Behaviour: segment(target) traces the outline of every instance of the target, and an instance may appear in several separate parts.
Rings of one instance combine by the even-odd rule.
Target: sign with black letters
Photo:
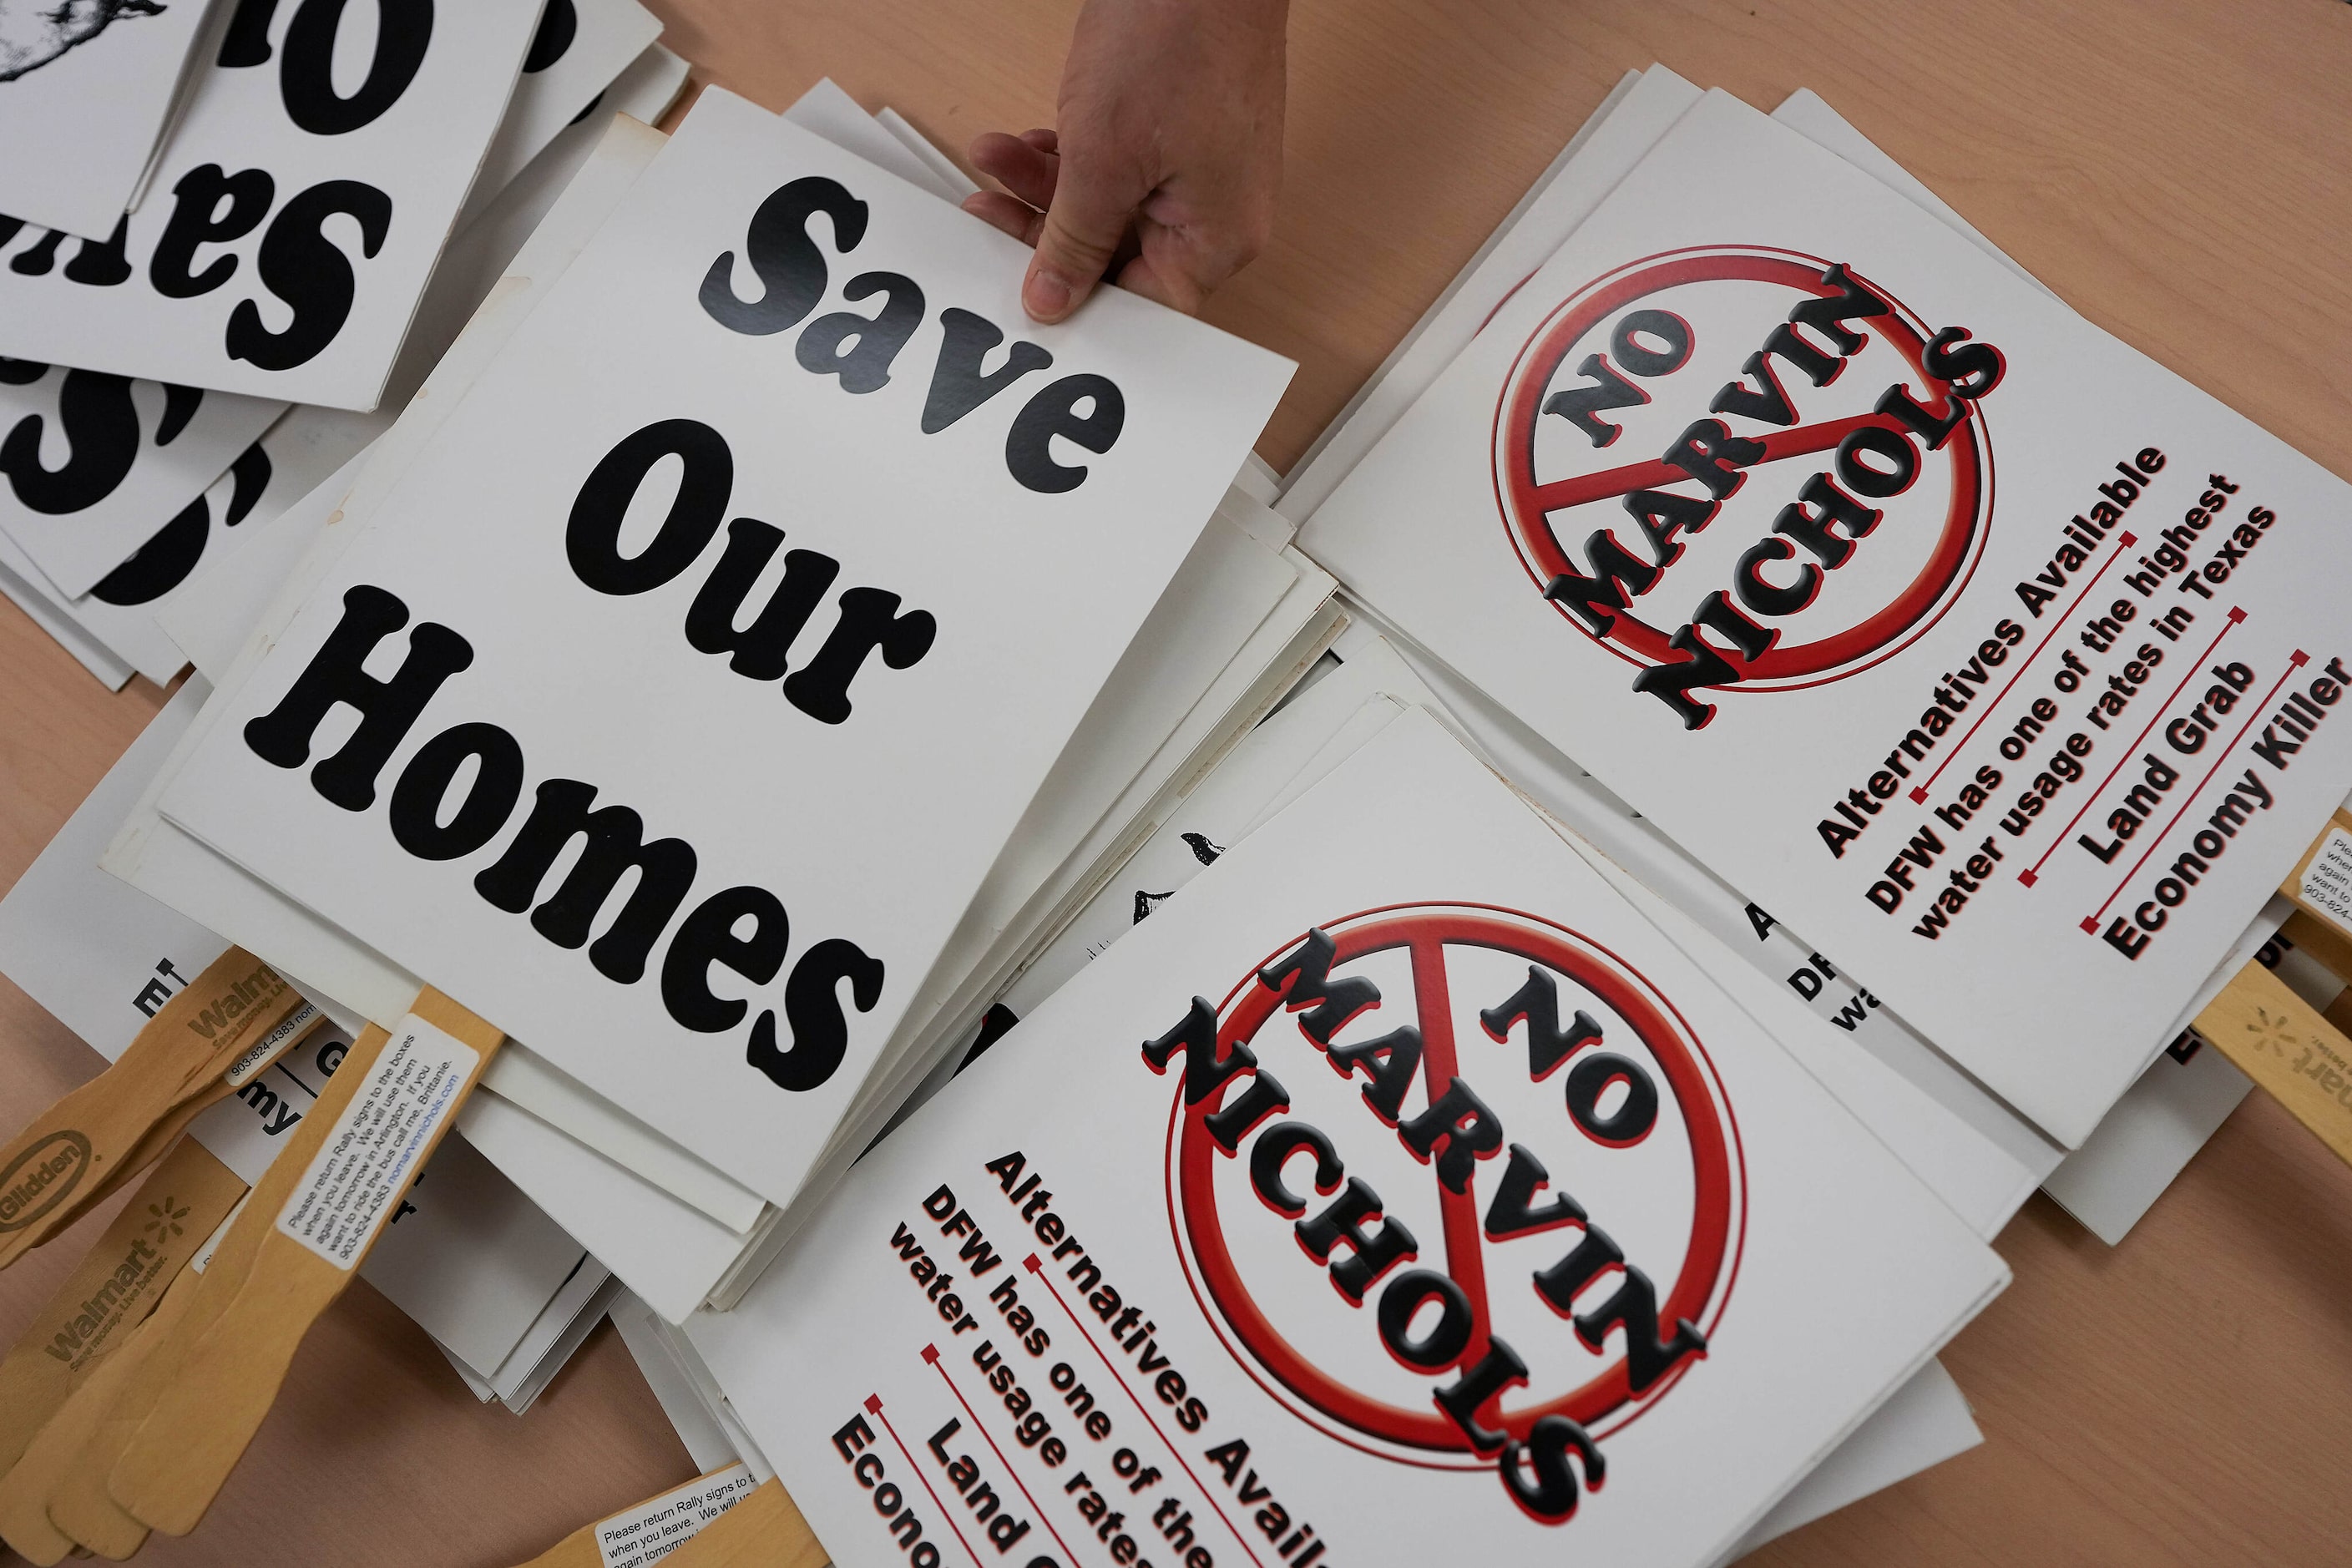
[[[160,802],[164,816],[776,1203],[788,1203],[1077,721],[1204,525],[1290,374],[1280,358],[1115,289],[1059,329],[1030,326],[1016,300],[1026,252],[963,214],[728,94],[712,89],[400,480],[270,653],[204,715],[203,737]]]
[[[338,0],[237,0],[212,59],[198,61],[189,102],[138,207],[104,235],[79,238],[7,216],[0,224],[0,355],[291,401],[363,410],[373,407],[430,273],[503,117],[541,17],[541,0],[470,0],[463,5],[391,0],[364,8]],[[375,11],[362,71],[343,37],[365,26]]]
[[[2006,1267],[1732,1000],[1425,713],[1409,713],[1266,822],[1074,977],[865,1158],[735,1310],[690,1319],[688,1336],[842,1568],[903,1563],[918,1542],[1086,1561],[1085,1534],[1118,1563],[1335,1565],[1445,1560],[1474,1542],[1480,1563],[1612,1562],[1682,1568],[1719,1562],[1762,1511],[2005,1283]]]
[[[65,598],[78,597],[107,578],[216,480],[285,410],[282,403],[36,363],[0,359],[0,527]],[[106,591],[110,603],[134,602],[145,586],[135,569]]]
[[[2178,1017],[2352,782],[2352,727],[2331,722],[2352,678],[2336,588],[2346,564],[2343,481],[2067,310],[1907,200],[1809,140],[1718,91],[1695,105],[1310,517],[1299,543],[1391,623],[1584,767],[1704,865],[1840,963],[1896,1014],[2059,1143],[2074,1148],[2174,1035]]]

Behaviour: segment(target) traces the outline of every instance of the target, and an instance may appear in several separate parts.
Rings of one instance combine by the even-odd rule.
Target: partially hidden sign
[[[543,8],[536,0],[472,0],[462,5],[397,0],[364,6],[326,0],[222,0],[227,20],[206,38],[212,53],[194,61],[187,107],[162,152],[139,207],[86,238],[0,216],[0,355],[270,398],[362,410],[373,408],[440,252],[508,108]]]
[[[1545,735],[1743,894],[1846,963],[1887,1005],[2059,1142],[2076,1145],[2171,1035],[2182,1010],[2352,782],[2352,729],[2330,722],[2352,677],[2334,588],[2346,564],[2343,482],[2024,283],[1906,199],[1719,91],[1694,107],[1308,521],[1301,544],[1401,628]]]
[[[1198,534],[1288,377],[1286,361],[1117,290],[1058,330],[1028,326],[1016,300],[1025,252],[960,213],[724,92],[711,92],[399,483],[268,658],[205,713],[204,740],[161,805],[171,819],[777,1203],[787,1202],[873,1064],[1048,767]]]

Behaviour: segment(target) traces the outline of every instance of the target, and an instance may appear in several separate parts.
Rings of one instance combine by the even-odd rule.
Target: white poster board
[[[76,599],[98,585],[226,472],[233,462],[285,411],[281,403],[89,371],[0,360],[0,526],[60,596]],[[109,589],[116,604],[136,591],[132,573]]]
[[[128,208],[205,29],[209,0],[92,0],[61,5],[53,0],[11,0],[0,7],[0,212],[21,221],[103,241]]]
[[[75,240],[0,221],[0,354],[290,401],[372,408],[444,244],[501,121],[540,16],[541,0],[384,1],[357,82],[341,69],[342,30],[361,26],[367,12],[330,0],[252,1],[236,8],[215,57],[203,66],[139,210],[108,240]]]
[[[900,1562],[904,1513],[931,1540],[1058,1555],[1083,1533],[1150,1561],[1286,1562],[1406,1562],[1710,1563],[2000,1286],[2006,1267],[1692,964],[1425,714],[1408,714],[1113,946],[861,1163],[829,1205],[734,1312],[692,1319],[688,1337],[842,1568]]]
[[[554,1064],[776,1202],[787,1202],[1064,742],[1205,521],[1288,376],[1286,362],[1121,292],[1061,329],[1024,328],[1015,292],[1025,251],[964,216],[729,94],[710,92],[414,465],[243,689],[226,693],[162,808],[166,818],[539,1050]],[[309,763],[345,740],[348,714],[251,746],[289,720],[389,637],[431,684],[356,812],[318,794]],[[983,372],[977,355],[1003,338],[1003,322],[1034,343]],[[599,846],[560,868],[575,815]],[[674,1097],[652,1087],[672,1074],[700,1091]]]
[[[2344,791],[2347,740],[2319,719],[2341,695],[2327,588],[2340,557],[2341,481],[2032,289],[1927,213],[1801,136],[1715,92],[1679,122],[1308,521],[1301,544],[1401,627],[1585,766],[1713,870],[1831,952],[1914,1026],[2063,1144],[2076,1145],[2168,1037],[2171,1022]]]

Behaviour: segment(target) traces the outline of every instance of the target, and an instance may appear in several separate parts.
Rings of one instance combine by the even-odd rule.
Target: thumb
[[[1082,304],[1103,278],[1122,242],[1138,199],[1129,199],[1098,172],[1080,167],[1066,155],[1024,282],[1022,300],[1028,315],[1047,325],[1064,321]]]

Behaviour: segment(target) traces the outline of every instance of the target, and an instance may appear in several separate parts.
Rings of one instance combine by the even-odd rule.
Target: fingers
[[[1044,224],[1044,213],[1003,193],[983,191],[966,197],[961,204],[963,210],[979,217],[1022,243],[1034,247]]]
[[[1049,325],[1067,319],[1088,297],[1114,262],[1133,215],[1149,188],[1131,188],[1101,163],[1064,158],[1023,289],[1024,309],[1035,320]]]
[[[1119,271],[1115,280],[1118,287],[1187,315],[1197,315],[1209,290],[1177,267],[1169,264],[1165,257],[1156,258],[1148,252],[1132,258]]]
[[[1043,210],[1052,204],[1061,164],[1051,145],[1039,146],[1037,139],[1052,143],[1052,132],[1032,132],[1020,139],[1001,133],[988,133],[973,141],[969,151],[976,167],[1033,208]]]

